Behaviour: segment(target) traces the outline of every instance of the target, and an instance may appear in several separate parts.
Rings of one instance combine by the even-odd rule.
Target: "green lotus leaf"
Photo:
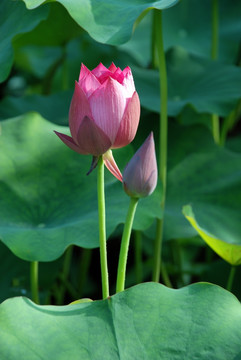
[[[94,300],[87,298],[81,298],[83,299],[79,299],[74,301],[69,304],[70,305],[72,305],[84,303],[92,302]]]
[[[194,216],[191,205],[186,205],[183,209],[183,213],[192,226],[198,233],[201,237],[217,254],[232,265],[241,265],[241,235],[240,238],[240,244],[232,243],[232,238],[228,238],[226,241],[218,238],[211,234],[199,225]]]
[[[134,25],[138,18],[150,9],[154,8],[162,10],[174,5],[178,0],[158,0],[160,1],[136,0],[125,1],[111,0],[102,1],[94,0],[82,0],[80,5],[79,0],[74,0],[70,1],[66,0],[58,0],[67,10],[74,20],[90,34],[96,41],[113,45],[116,45],[124,43],[131,37]],[[46,0],[24,0],[24,1],[29,9],[33,9],[44,3]]]
[[[135,359],[190,360],[196,359],[205,360],[230,360],[239,359],[241,355],[240,343],[241,333],[241,305],[235,296],[220,287],[205,283],[197,283],[178,290],[171,289],[156,283],[144,283],[136,286],[102,301],[96,301],[68,306],[40,306],[36,305],[26,298],[19,298],[9,299],[0,305],[0,358],[5,359],[23,359],[27,360],[48,359],[55,359],[57,354],[58,360],[72,359],[99,360]]]

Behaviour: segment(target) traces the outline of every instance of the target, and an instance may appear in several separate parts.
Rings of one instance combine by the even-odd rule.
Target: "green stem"
[[[221,146],[224,146],[228,132],[233,129],[234,126],[240,117],[241,115],[241,101],[240,99],[234,110],[232,110],[230,114],[224,118],[221,133],[220,138],[220,142]]]
[[[97,187],[98,203],[99,225],[99,231],[100,253],[101,272],[102,286],[102,294],[103,300],[109,296],[109,284],[108,273],[107,258],[106,235],[106,224],[105,207],[105,203],[104,180],[104,164],[102,156],[99,159],[97,175]]]
[[[164,215],[166,192],[167,159],[168,126],[167,105],[167,76],[166,63],[163,39],[162,26],[162,12],[158,10],[154,10],[155,33],[156,47],[158,56],[159,66],[160,92],[160,132],[159,159],[159,176],[162,183],[163,189],[163,194],[161,202],[161,207]],[[159,282],[160,273],[161,265],[161,253],[163,234],[163,218],[161,219],[157,219],[156,236],[154,248],[153,280],[154,281]]]
[[[156,233],[154,245],[154,249],[153,266],[152,280],[156,282],[159,282],[160,275],[161,269],[161,261],[162,243],[163,225],[163,221],[162,221],[158,219],[156,221]]]
[[[137,231],[137,229],[134,233],[134,237],[135,253],[135,268],[136,282],[141,284],[143,276],[142,261],[142,235],[141,231]]]
[[[219,116],[217,114],[213,114],[211,115],[212,123],[213,137],[216,144],[220,144],[220,131]]]
[[[69,246],[66,251],[65,254],[63,266],[63,278],[67,280],[69,274],[71,263],[71,261],[73,253],[73,246]]]
[[[230,272],[229,275],[227,284],[226,289],[229,291],[233,290],[232,289],[234,277],[236,271],[236,267],[235,266],[231,266]]]
[[[173,288],[173,286],[169,277],[165,264],[162,262],[161,270],[162,274],[163,282],[167,287],[172,288]]]
[[[116,293],[123,291],[125,287],[126,269],[128,253],[131,231],[135,213],[138,202],[138,198],[135,198],[131,197],[128,211],[122,237],[121,244],[118,267],[117,278]]]
[[[219,20],[218,9],[218,0],[212,0],[212,35],[211,52],[211,56],[212,60],[216,60],[218,57],[218,46],[219,48],[218,39]],[[213,113],[211,117],[212,121],[213,137],[215,142],[220,145],[220,131],[219,116]]]
[[[151,49],[151,54],[152,68],[158,68],[158,63],[156,47],[156,33],[155,24],[155,11],[153,11],[152,24],[152,32]]]
[[[30,262],[30,279],[31,289],[32,299],[36,304],[40,304],[39,299],[38,281],[38,269],[39,265],[38,261],[34,261]]]

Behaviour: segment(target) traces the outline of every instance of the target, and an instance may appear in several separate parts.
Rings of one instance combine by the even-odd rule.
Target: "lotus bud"
[[[156,158],[155,151],[155,146],[154,142],[153,133],[151,133],[140,148],[139,148],[125,168],[123,174],[123,184],[125,192],[131,197],[139,198],[148,196],[155,190],[157,183],[157,179],[158,175]]]

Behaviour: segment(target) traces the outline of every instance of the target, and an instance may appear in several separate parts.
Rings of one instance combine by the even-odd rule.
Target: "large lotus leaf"
[[[1,0],[0,7],[0,71],[0,82],[4,81],[9,74],[13,61],[14,54],[13,56],[12,42],[15,36],[29,31],[38,25],[43,19],[47,18],[48,12],[48,7],[45,6],[32,12],[28,11],[25,6],[22,2],[18,1]]]
[[[234,244],[241,245],[240,232],[241,234],[241,217],[240,213],[241,195],[241,154],[232,152],[223,148],[213,147],[210,151],[201,153],[192,153],[171,168],[168,174],[167,185],[167,195],[165,217],[165,237],[169,239],[193,236],[197,233],[188,223],[182,213],[182,207],[187,204],[191,204],[198,221],[208,233],[213,234],[219,239],[227,239]],[[202,145],[205,147],[205,140]]]
[[[98,220],[96,182],[96,170],[86,177],[86,173],[90,169],[91,157],[79,155],[65,146],[53,132],[54,129],[61,132],[68,133],[67,127],[60,127],[48,122],[35,113],[31,113],[25,116],[2,122],[2,135],[0,139],[0,162],[1,166],[0,185],[0,235],[2,240],[11,250],[15,254],[24,260],[33,260],[48,261],[59,257],[70,244],[74,244],[84,247],[91,248],[98,247]],[[107,235],[111,234],[117,225],[124,222],[129,204],[129,199],[122,189],[122,184],[106,171]],[[134,228],[141,229],[148,228],[156,216],[161,216],[160,205],[160,185],[155,193],[149,197],[140,201],[135,219]],[[129,146],[115,151],[115,158],[121,169],[129,161],[132,152]]]
[[[205,283],[194,284],[178,290],[174,290],[155,283],[147,283],[136,286],[105,300],[58,307],[54,306],[40,306],[36,305],[26,298],[16,298],[5,301],[0,307],[0,354],[2,359],[9,359],[24,358],[25,360],[54,359],[57,353],[58,360],[72,359],[99,360],[135,359],[190,360],[198,359],[203,360],[229,360],[240,359],[241,353],[240,343],[241,335],[241,306],[236,297],[220,287]]]
[[[211,234],[207,231],[201,226],[199,224],[195,218],[192,209],[191,205],[186,205],[183,209],[183,213],[192,226],[198,233],[207,244],[221,257],[232,265],[241,265],[241,234],[239,239],[239,243],[234,243],[236,239],[233,240],[231,236],[225,239],[221,239],[217,238],[214,234]],[[228,221],[226,221],[228,228]]]
[[[223,116],[227,115],[233,108],[241,96],[241,69],[235,66],[227,65],[198,57],[187,53],[184,49],[179,48],[175,48],[167,53],[168,87],[168,115],[173,116],[178,115],[186,105],[192,105],[198,112],[213,113]],[[140,96],[142,106],[152,111],[159,112],[160,106],[159,73],[155,70],[145,70],[138,68],[133,68],[134,77],[137,90]]]
[[[136,0],[125,1],[111,0],[102,1],[96,0],[82,0],[80,5],[79,0],[58,0],[58,2],[62,4],[77,23],[87,31],[96,41],[114,45],[121,44],[127,41],[132,35],[134,23],[142,13],[154,8],[159,9],[165,9],[175,4],[178,0],[158,0],[160,1]],[[28,8],[32,9],[45,2],[45,0],[24,0]]]

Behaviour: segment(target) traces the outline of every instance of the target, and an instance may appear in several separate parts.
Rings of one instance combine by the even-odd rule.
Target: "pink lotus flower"
[[[152,131],[151,133],[140,148],[139,148],[125,168],[123,174],[123,184],[125,192],[130,196],[139,198],[148,196],[155,190],[157,183],[157,179],[158,175],[156,158],[155,151],[155,146]]]
[[[91,71],[82,63],[79,79],[75,84],[75,91],[71,103],[69,113],[69,126],[72,137],[58,132],[55,132],[65,144],[73,150],[81,154],[90,154],[96,157],[104,154],[110,149],[123,147],[129,144],[135,136],[139,122],[140,112],[140,101],[134,85],[131,69],[127,66],[123,71],[112,63],[108,70],[101,62],[96,68]]]

